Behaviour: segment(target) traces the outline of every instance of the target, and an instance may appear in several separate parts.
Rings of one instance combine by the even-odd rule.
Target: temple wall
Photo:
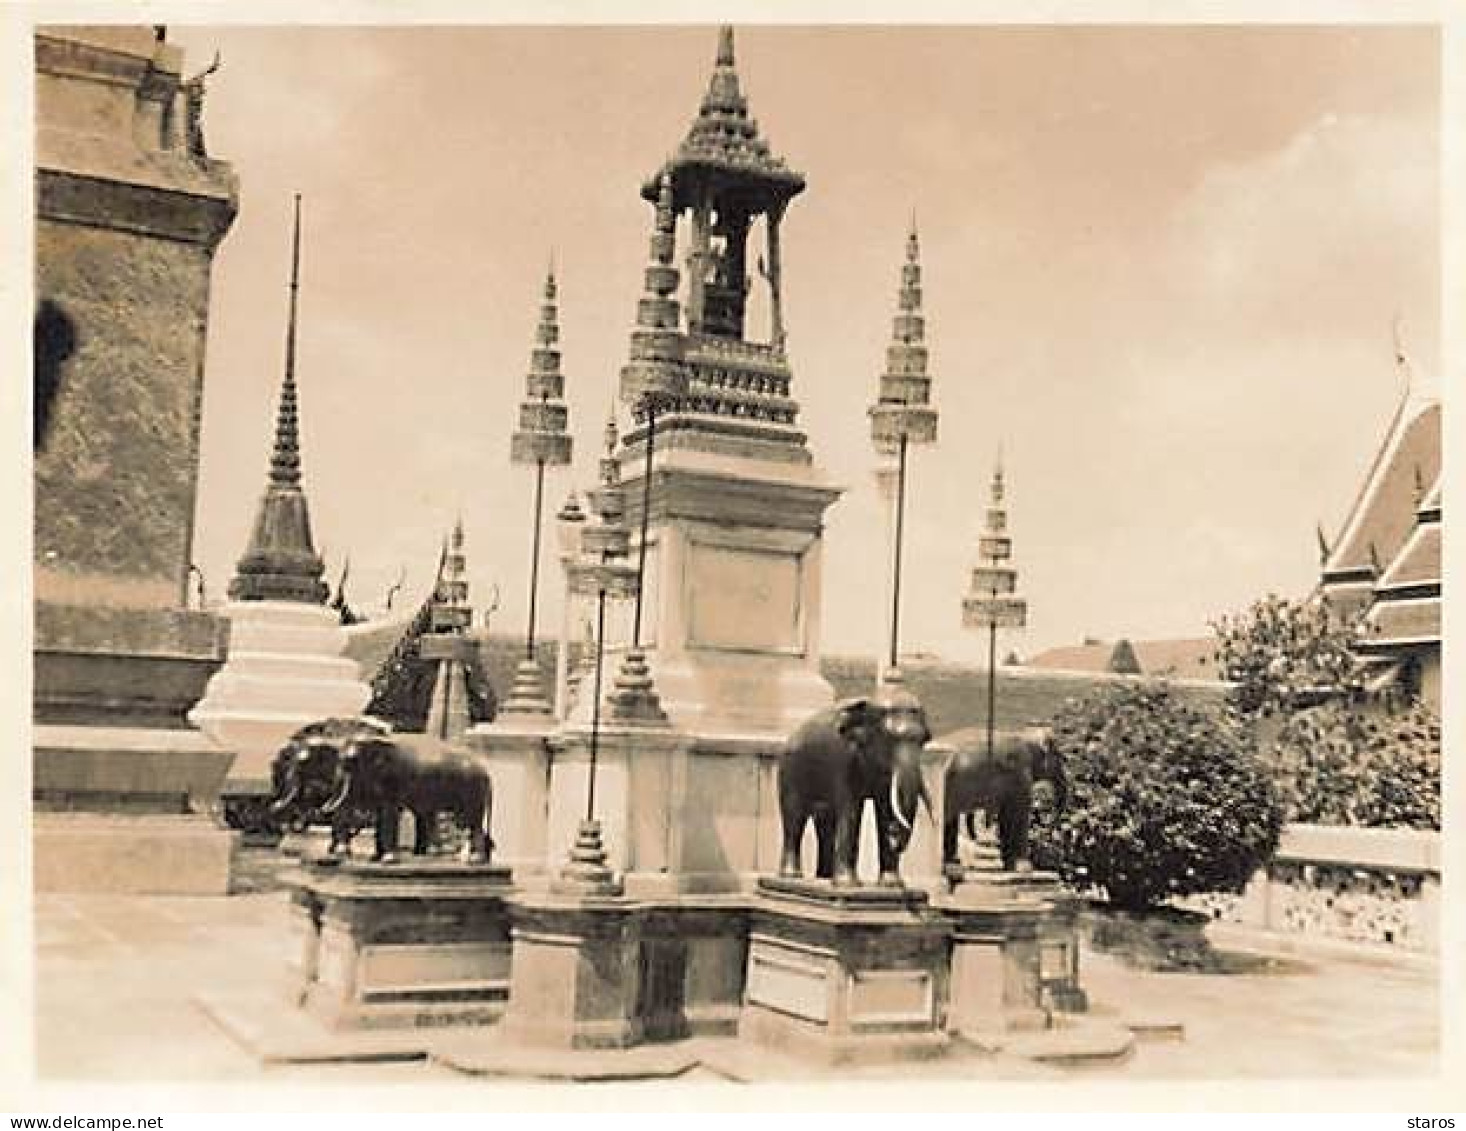
[[[199,419],[211,252],[207,247],[103,228],[42,219],[37,230],[37,298],[52,302],[74,327],[77,349],[65,365],[45,449],[35,458],[37,599],[67,604],[170,608],[181,604],[190,548],[198,456]]]

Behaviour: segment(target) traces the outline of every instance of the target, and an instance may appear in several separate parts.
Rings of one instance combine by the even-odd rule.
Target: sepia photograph
[[[238,1088],[228,1110],[283,1089],[413,1086],[458,1108],[495,1108],[505,1087],[546,1084],[540,1104],[668,1094],[717,1110],[766,1085],[821,1085],[832,1109],[852,1083],[984,1109],[1018,1085],[1038,1104],[1125,1106],[1095,1086],[1205,1085],[1286,1107],[1293,1084],[1313,1082],[1320,1109],[1369,1079],[1441,1099],[1456,1016],[1443,816],[1443,391],[1454,378],[1451,210],[1453,28],[1437,8],[1293,19],[1056,18],[1013,4],[991,22],[713,11],[561,22],[469,4],[423,12],[343,4],[314,24],[211,6],[114,4],[34,9],[20,30],[29,135],[6,140],[28,192],[5,293],[31,320],[30,448],[13,537],[24,597],[17,621],[16,782],[7,819],[28,853],[18,889],[31,1080],[57,1097],[95,1086]]]

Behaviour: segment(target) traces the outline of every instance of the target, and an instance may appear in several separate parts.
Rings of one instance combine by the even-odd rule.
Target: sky
[[[1029,600],[1029,627],[1002,642],[1023,654],[1079,640],[1207,635],[1209,620],[1271,592],[1303,596],[1318,577],[1315,524],[1337,531],[1403,388],[1391,345],[1395,318],[1420,373],[1439,366],[1439,40],[1427,27],[739,27],[738,74],[766,139],[809,182],[783,223],[784,303],[794,390],[817,463],[847,492],[827,515],[822,646],[829,654],[876,653],[886,621],[869,574],[884,538],[866,419],[890,336],[907,223],[918,216],[939,443],[913,456],[908,498],[903,649],[977,660],[987,643],[960,623],[993,463],[1003,453],[1020,590]],[[216,257],[209,331],[195,556],[217,595],[244,548],[265,473],[283,358],[292,193],[304,194],[299,377],[306,489],[332,582],[349,554],[351,599],[371,610],[403,570],[411,604],[429,588],[442,536],[461,513],[475,603],[499,587],[494,630],[523,631],[528,573],[531,472],[508,463],[546,265],[555,256],[575,463],[550,477],[549,504],[590,483],[638,301],[652,215],[638,188],[684,136],[713,68],[714,28],[174,28],[193,68],[222,53],[204,113],[209,148],[240,175],[241,213]],[[541,592],[542,627],[558,620],[554,570]]]

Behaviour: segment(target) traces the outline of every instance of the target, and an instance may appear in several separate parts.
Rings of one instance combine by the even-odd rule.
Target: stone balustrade
[[[1296,824],[1286,827],[1279,851],[1266,869],[1260,870],[1241,895],[1209,895],[1192,900],[1190,905],[1226,922],[1283,933],[1432,953],[1439,949],[1440,841],[1438,832],[1403,829],[1383,829]]]

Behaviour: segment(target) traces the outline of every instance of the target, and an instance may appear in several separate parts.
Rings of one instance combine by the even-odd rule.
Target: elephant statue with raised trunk
[[[370,811],[375,821],[375,860],[385,863],[395,861],[402,810],[410,811],[414,820],[414,855],[427,855],[433,848],[438,816],[449,814],[468,835],[460,857],[466,862],[487,862],[493,845],[488,833],[493,793],[488,773],[479,763],[466,756],[450,752],[430,756],[419,754],[385,735],[363,734],[346,743],[341,749],[333,794],[321,808],[327,815],[348,807]]]
[[[331,718],[312,723],[296,731],[276,755],[271,767],[272,793],[267,810],[271,821],[284,830],[301,832],[313,825],[328,824],[332,830],[328,852],[334,854],[348,852],[350,839],[371,819],[345,805],[328,814],[322,810],[335,788],[341,748],[355,738],[371,735],[381,737],[391,734],[387,724],[368,718]]]
[[[1047,728],[1030,727],[1020,731],[996,734],[990,756],[984,734],[968,732],[972,736],[956,742],[956,751],[944,774],[943,865],[948,870],[960,869],[958,849],[959,823],[965,818],[969,837],[977,837],[975,818],[980,812],[996,830],[999,852],[1004,870],[1028,870],[1031,866],[1028,853],[1036,784],[1047,783],[1054,808],[1063,810],[1067,792],[1060,753]]]
[[[880,884],[899,887],[898,860],[910,841],[920,804],[932,809],[922,776],[922,749],[931,737],[924,711],[905,688],[888,687],[883,700],[851,699],[817,713],[799,726],[788,740],[777,774],[783,841],[779,876],[801,876],[800,847],[807,823],[813,820],[817,843],[816,877],[841,885],[855,885],[863,810],[868,799],[876,813]]]

